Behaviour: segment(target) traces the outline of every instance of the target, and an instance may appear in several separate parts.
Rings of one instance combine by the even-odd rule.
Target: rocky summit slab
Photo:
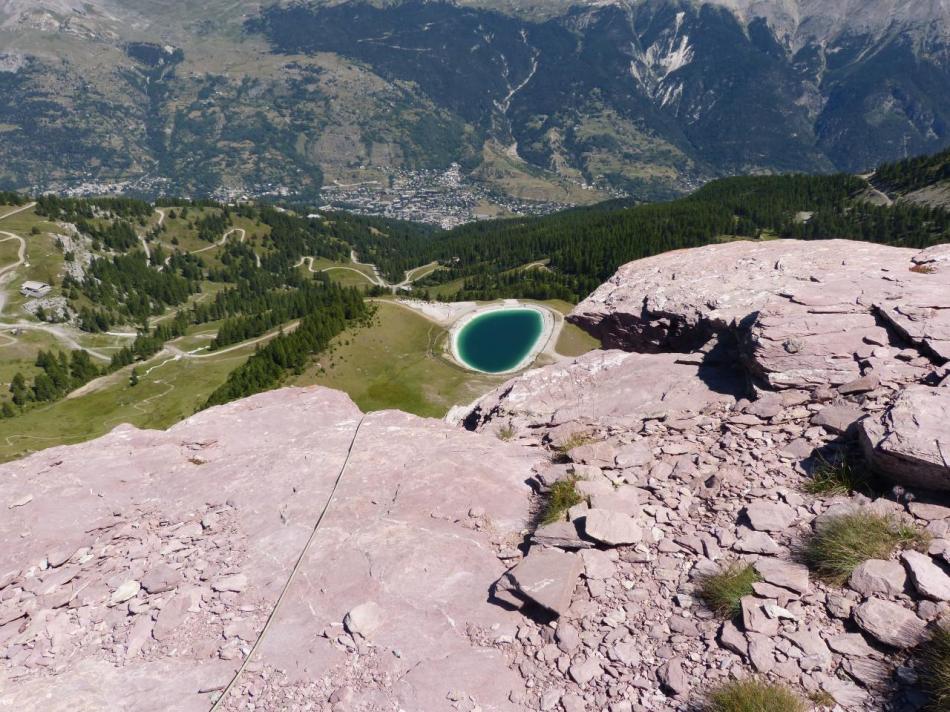
[[[497,650],[475,643],[469,632],[513,630],[516,615],[487,602],[490,587],[507,569],[495,552],[518,541],[528,513],[526,481],[535,458],[517,447],[398,412],[363,415],[344,394],[322,389],[277,391],[201,413],[163,433],[124,428],[89,444],[51,450],[0,468],[1,537],[0,570],[22,572],[6,578],[1,611],[14,610],[15,622],[0,626],[0,708],[70,712],[107,709],[208,710],[214,692],[226,684],[263,629],[332,492],[332,502],[269,629],[241,680],[241,690],[253,689],[260,709],[288,709],[303,695],[329,697],[349,680],[377,677],[394,681],[389,686],[355,688],[353,704],[436,710],[452,690],[466,690],[486,709],[513,709],[507,697],[524,685]],[[57,570],[49,566],[49,552],[74,552]],[[345,475],[333,488],[352,444]],[[5,506],[29,497],[31,501],[10,511]],[[363,654],[370,636],[374,654]]]

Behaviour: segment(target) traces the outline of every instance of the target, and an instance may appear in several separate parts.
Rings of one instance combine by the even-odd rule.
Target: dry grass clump
[[[701,580],[699,594],[708,607],[722,616],[735,617],[741,613],[741,598],[753,594],[753,584],[761,580],[753,566],[737,562],[733,562],[719,573],[707,576]]]
[[[920,651],[922,666],[922,673],[919,678],[929,696],[934,710],[950,710],[950,631],[939,627],[934,633],[929,641],[922,646]]]
[[[497,435],[499,439],[506,442],[511,441],[514,437],[516,433],[514,428],[510,423],[504,426],[503,426],[497,431]]]
[[[709,694],[707,705],[703,708],[703,712],[806,712],[807,706],[801,698],[785,686],[754,679],[734,681],[725,684]]]
[[[922,274],[933,274],[937,272],[936,268],[930,265],[924,264],[916,264],[910,268],[910,271],[915,273]]]
[[[848,458],[835,459],[830,461],[819,455],[818,462],[810,478],[803,487],[804,491],[810,494],[828,496],[846,495],[856,492],[869,493],[870,489],[868,476],[865,470],[855,466]]]
[[[566,512],[572,507],[585,501],[576,488],[577,478],[573,477],[568,479],[558,481],[553,484],[548,492],[544,509],[541,518],[541,523],[546,525],[561,521],[565,518]]]
[[[805,545],[803,551],[805,562],[819,578],[829,583],[843,585],[858,565],[870,559],[888,559],[898,547],[920,546],[926,539],[925,535],[913,526],[889,516],[884,516],[865,510],[837,516],[817,528]]]

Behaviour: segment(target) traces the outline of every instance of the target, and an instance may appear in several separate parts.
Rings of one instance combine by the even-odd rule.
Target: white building
[[[42,298],[46,296],[51,292],[52,288],[50,285],[42,282],[30,281],[25,281],[21,287],[20,292],[23,296],[34,298]]]

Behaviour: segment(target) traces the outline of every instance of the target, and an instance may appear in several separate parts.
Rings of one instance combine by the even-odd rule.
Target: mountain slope
[[[220,0],[194,7],[129,0],[29,3],[7,0],[0,5],[0,129],[4,136],[0,180],[4,187],[76,187],[95,192],[101,182],[147,193],[229,191],[314,198],[323,182],[387,181],[401,169],[445,168],[452,162],[499,189],[518,193],[520,184],[541,182],[575,197],[581,188],[621,189],[640,199],[682,193],[715,176],[753,172],[863,170],[880,162],[940,149],[950,141],[950,24],[945,0],[913,3],[880,0],[870,3],[725,0],[714,4],[672,0],[565,5],[557,3],[343,3],[265,4]]]

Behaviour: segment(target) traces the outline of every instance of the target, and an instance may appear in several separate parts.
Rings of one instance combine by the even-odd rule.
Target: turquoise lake
[[[457,338],[457,356],[470,367],[488,373],[501,373],[516,368],[535,346],[543,333],[543,318],[538,311],[531,309],[507,309],[485,313],[476,317],[463,327]]]

